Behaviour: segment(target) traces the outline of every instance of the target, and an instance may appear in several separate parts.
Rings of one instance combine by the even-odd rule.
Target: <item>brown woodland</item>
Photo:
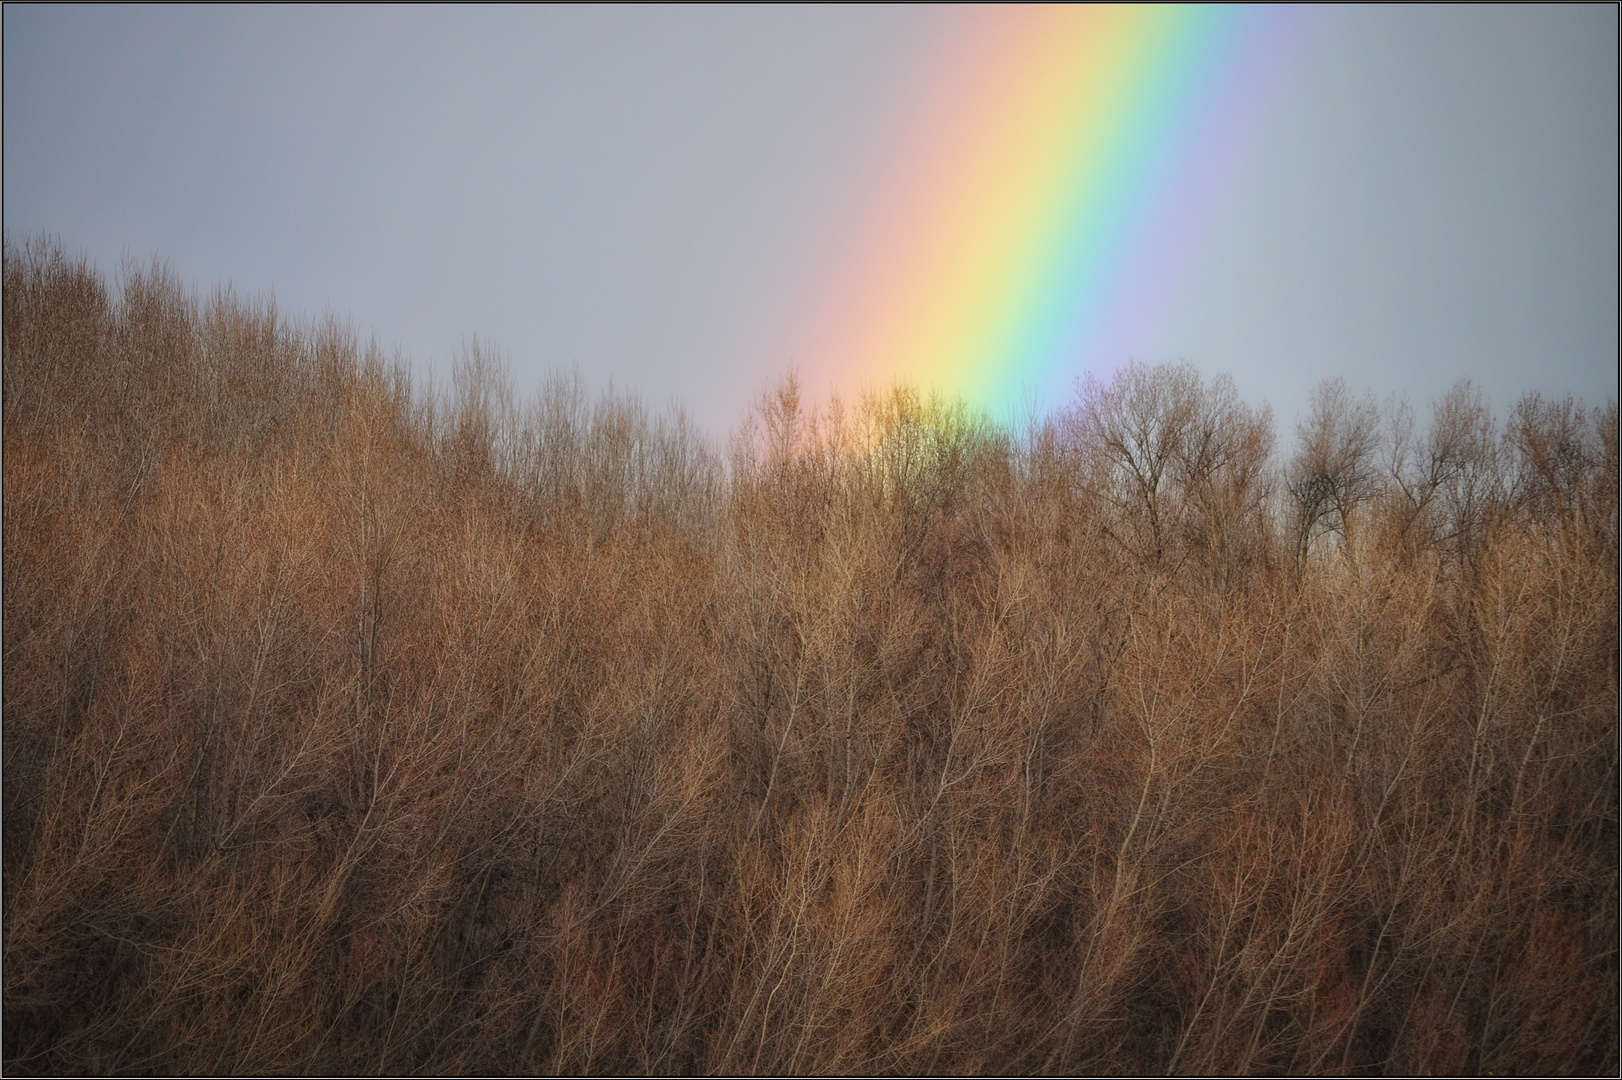
[[[1326,382],[1290,439],[1276,440],[1272,416],[1189,366],[1129,366],[1018,432],[908,390],[813,409],[785,377],[720,453],[682,419],[559,376],[519,401],[493,352],[472,345],[448,387],[413,387],[408,368],[332,320],[302,323],[225,291],[199,299],[162,263],[124,269],[115,289],[49,241],[5,245],[3,399],[3,1056],[8,1073],[307,1073],[1613,1073],[1618,1064],[1618,460],[1616,407],[1526,396],[1500,418],[1464,383],[1421,418]]]

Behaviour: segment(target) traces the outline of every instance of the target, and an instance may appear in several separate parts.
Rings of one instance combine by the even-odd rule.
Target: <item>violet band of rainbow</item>
[[[1284,61],[1298,40],[1307,17],[1299,10],[1256,7],[1132,6],[981,8],[966,12],[957,45],[934,78],[929,109],[876,192],[870,219],[833,273],[827,301],[803,347],[795,350],[807,389],[859,392],[902,382],[1011,417],[1030,399],[1063,397],[1080,374],[1110,370],[1130,357],[1203,238],[1211,211]]]

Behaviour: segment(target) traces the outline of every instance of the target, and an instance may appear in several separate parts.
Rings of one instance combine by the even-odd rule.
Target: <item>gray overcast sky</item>
[[[661,8],[425,9],[45,7],[4,6],[4,225],[11,238],[47,231],[113,273],[124,255],[162,255],[203,292],[227,280],[242,294],[274,292],[285,313],[314,315],[329,308],[438,373],[474,333],[502,350],[522,391],[552,367],[637,388],[655,406],[676,398],[717,437],[793,358],[786,332],[825,283],[921,103],[961,14],[950,8]],[[1233,373],[1247,399],[1272,401],[1285,434],[1312,385],[1327,376],[1422,406],[1462,375],[1477,379],[1500,412],[1526,388],[1599,400],[1617,395],[1617,9],[1594,7],[1318,9],[1281,75],[1187,271],[1131,354]]]

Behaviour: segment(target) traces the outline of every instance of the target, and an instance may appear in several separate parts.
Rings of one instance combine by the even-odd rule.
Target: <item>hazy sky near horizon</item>
[[[228,281],[243,296],[274,294],[285,315],[314,317],[329,309],[441,377],[474,334],[501,350],[521,392],[555,369],[637,389],[653,408],[675,399],[711,434],[724,437],[751,399],[802,356],[803,332],[871,227],[874,199],[911,132],[928,117],[973,14],[953,7],[96,8],[7,4],[4,9],[4,226],[10,239],[47,232],[112,276],[123,258],[161,256],[203,294]],[[1405,395],[1421,409],[1461,376],[1476,379],[1500,413],[1526,389],[1598,400],[1617,395],[1617,10],[1612,6],[1313,8],[1246,121],[1244,148],[1223,176],[1185,178],[1213,186],[1197,239],[1113,356],[1075,356],[1073,376],[1108,373],[1126,359],[1181,360],[1233,376],[1248,401],[1270,400],[1285,435],[1319,379],[1343,375],[1351,389]]]

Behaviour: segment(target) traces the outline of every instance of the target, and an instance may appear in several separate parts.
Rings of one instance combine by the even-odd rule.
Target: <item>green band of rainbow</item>
[[[882,188],[871,225],[834,275],[833,299],[798,357],[809,390],[821,383],[847,392],[902,381],[966,399],[997,414],[1017,409],[1025,396],[1062,394],[1081,372],[1118,364],[1191,251],[1226,166],[1240,150],[1245,125],[1302,22],[1300,13],[1277,8],[1135,6],[979,8],[966,14],[959,46],[942,69],[931,111]]]

